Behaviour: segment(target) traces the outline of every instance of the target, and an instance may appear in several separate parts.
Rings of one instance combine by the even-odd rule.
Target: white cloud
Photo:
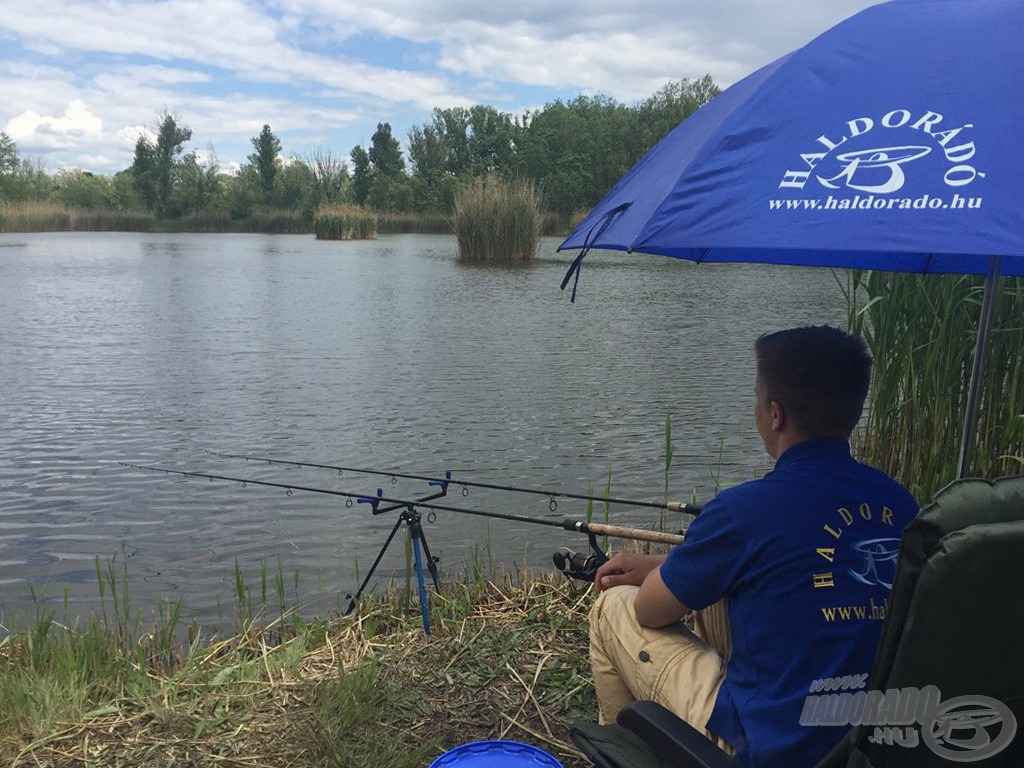
[[[102,120],[92,113],[82,100],[76,99],[68,104],[61,117],[45,116],[29,110],[9,120],[5,130],[11,138],[17,142],[33,143],[33,139],[38,136],[63,137],[77,137],[100,134],[103,127]]]
[[[123,150],[133,150],[140,137],[144,137],[151,142],[155,142],[157,137],[155,133],[148,127],[143,125],[134,125],[132,126],[126,126],[113,133],[113,138],[117,145]]]
[[[0,18],[0,118],[24,155],[42,154],[50,166],[63,167],[82,158],[104,164],[91,169],[107,173],[129,166],[138,133],[163,110],[176,112],[193,131],[195,148],[215,145],[223,166],[244,161],[252,137],[268,122],[285,144],[285,154],[303,154],[315,147],[328,147],[344,157],[355,143],[366,144],[377,122],[390,121],[396,136],[429,119],[431,108],[487,103],[517,114],[543,100],[598,92],[629,103],[645,98],[670,80],[709,74],[723,86],[731,83],[876,0],[643,0],[627,4],[617,0],[522,0],[518,3],[481,3],[477,0],[377,0],[369,5],[348,0],[68,0],[35,0]]]

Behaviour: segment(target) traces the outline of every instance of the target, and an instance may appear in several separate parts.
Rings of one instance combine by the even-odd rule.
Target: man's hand
[[[644,555],[636,553],[620,551],[597,569],[594,580],[596,591],[599,593],[607,588],[622,585],[640,586],[649,574],[660,566],[665,559],[665,555]]]

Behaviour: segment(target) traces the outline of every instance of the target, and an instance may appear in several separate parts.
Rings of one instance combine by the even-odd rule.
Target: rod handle
[[[579,520],[565,520],[561,526],[566,530],[575,531],[589,534],[604,535],[612,537],[676,545],[681,544],[684,539],[683,535],[635,528],[628,528],[614,525],[595,523],[589,523]]]
[[[684,502],[669,502],[665,504],[665,509],[668,511],[689,514],[696,516],[701,512],[701,507],[698,505],[691,504]]]

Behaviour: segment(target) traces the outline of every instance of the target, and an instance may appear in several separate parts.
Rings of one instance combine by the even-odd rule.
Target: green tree
[[[0,132],[0,176],[5,176],[15,173],[18,167],[18,155],[17,148],[15,143],[6,132]]]
[[[178,169],[185,143],[193,137],[191,129],[179,123],[177,117],[165,111],[158,120],[155,144],[145,134],[137,139],[132,169],[138,189],[146,204],[147,210],[153,211],[160,217],[173,214],[173,194]]]
[[[352,187],[354,202],[359,205],[366,204],[372,180],[370,156],[360,144],[351,150],[352,172]]]
[[[18,202],[47,199],[53,187],[53,181],[45,171],[42,160],[19,157],[16,143],[4,132],[0,132],[0,201]]]
[[[434,109],[434,127],[438,134],[444,149],[444,170],[453,176],[460,177],[466,175],[470,164],[470,114],[468,110],[463,108]]]
[[[516,127],[510,114],[501,112],[493,107],[482,105],[475,105],[469,109],[469,122],[470,134],[467,141],[469,173],[474,177],[478,177],[509,170],[515,151]]]
[[[719,92],[709,75],[695,81],[683,80],[668,84],[636,107],[628,107],[605,96],[580,96],[565,102],[559,100],[525,116],[521,125],[511,127],[511,140],[514,150],[509,161],[517,173],[534,181],[542,189],[546,207],[564,213],[592,207],[642,156],[671,130]]]
[[[229,180],[227,194],[227,205],[231,219],[243,219],[251,215],[260,195],[260,185],[258,175],[253,165],[245,164]]]
[[[409,153],[417,210],[450,210],[458,183],[493,174],[511,176],[515,154],[517,129],[511,116],[486,105],[477,105],[469,109],[461,108],[435,109],[430,122],[409,131]]]
[[[273,206],[290,210],[300,210],[311,219],[318,197],[316,180],[309,165],[298,157],[294,157],[281,163],[276,177],[272,201]]]
[[[699,79],[694,81],[684,79],[668,83],[639,105],[640,122],[644,132],[644,147],[650,149],[680,123],[721,92],[708,74]]]
[[[19,195],[17,180],[15,176],[19,165],[19,159],[16,144],[5,132],[0,132],[0,201],[17,199]]]
[[[269,125],[265,124],[258,136],[251,139],[255,152],[247,157],[249,162],[255,167],[259,177],[261,189],[268,198],[273,189],[278,167],[278,157],[281,151],[281,143],[271,130]]]
[[[391,178],[404,174],[405,164],[399,142],[392,135],[390,124],[386,122],[377,124],[377,129],[371,138],[371,145],[368,151],[369,160],[375,175]]]
[[[343,160],[333,154],[330,150],[318,149],[311,154],[305,162],[311,176],[314,189],[313,201],[316,205],[340,203],[346,201],[349,178],[348,168]],[[369,158],[360,146],[352,150],[353,163],[356,163],[356,157],[359,153],[363,177],[365,185],[362,190],[362,197],[357,202],[364,203],[368,186]]]
[[[412,188],[406,175],[387,176],[376,174],[373,178],[368,191],[366,201],[369,206],[380,211],[395,212],[404,212],[412,210],[413,206],[412,197]]]
[[[54,179],[54,196],[57,200],[65,205],[82,208],[101,209],[112,207],[112,180],[108,177],[75,168],[59,170]]]
[[[568,102],[557,101],[527,116],[517,155],[519,171],[537,184],[543,192],[546,207],[565,214],[593,206],[629,169],[644,154],[638,112],[605,96],[580,96]]]
[[[144,207],[135,183],[131,168],[117,172],[111,179],[110,192],[110,203],[112,208],[119,210],[135,210]]]
[[[157,180],[156,176],[155,145],[144,136],[139,136],[135,145],[133,163],[130,169],[133,178],[135,189],[147,211],[155,211],[157,204]]]
[[[199,161],[197,153],[193,151],[187,154],[175,164],[172,202],[167,210],[172,215],[181,215],[188,212],[199,213],[213,208],[214,203],[220,195],[221,189],[219,166],[215,153],[211,147],[209,153],[210,161],[204,164]]]
[[[412,128],[408,134],[410,163],[412,167],[411,185],[415,209],[421,211],[450,211],[454,203],[455,176],[448,171],[448,152],[443,131],[439,129],[435,118],[435,123]]]
[[[53,180],[50,175],[46,172],[44,162],[39,158],[19,158],[14,173],[6,176],[0,176],[0,196],[8,200],[19,202],[35,200],[39,201],[48,199],[53,191],[54,185]]]

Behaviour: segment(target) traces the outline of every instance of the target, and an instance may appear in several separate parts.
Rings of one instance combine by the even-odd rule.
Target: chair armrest
[[[636,734],[660,757],[678,768],[737,768],[734,760],[701,733],[666,708],[654,701],[637,701],[626,706],[620,713],[617,720],[620,725]]]

